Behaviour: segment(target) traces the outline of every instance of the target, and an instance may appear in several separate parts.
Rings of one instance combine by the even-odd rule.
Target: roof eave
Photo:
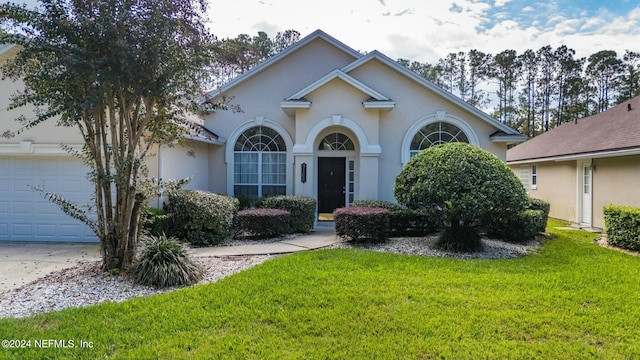
[[[524,159],[509,161],[508,159],[507,164],[520,164],[536,162],[544,162],[553,161],[558,162],[576,160],[591,158],[600,158],[621,156],[640,155],[640,148],[632,148],[630,149],[623,149],[602,151],[577,154],[573,154],[554,156],[533,158],[529,159]]]
[[[497,143],[521,143],[526,141],[527,140],[527,136],[523,135],[517,135],[513,134],[515,135],[492,135],[490,138],[492,142]]]
[[[225,144],[226,142],[226,138],[210,139],[206,138],[187,134],[182,136],[184,139],[191,140],[204,143],[221,146]]]
[[[395,101],[366,101],[362,103],[365,109],[378,109],[389,110],[394,108],[395,106]]]

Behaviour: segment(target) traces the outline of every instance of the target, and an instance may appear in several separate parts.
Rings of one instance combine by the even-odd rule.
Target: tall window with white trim
[[[531,189],[533,190],[537,189],[537,165],[531,165]]]
[[[244,131],[238,138],[234,147],[234,195],[251,196],[284,195],[286,191],[286,146],[282,137],[273,129],[262,126],[257,126]]]
[[[410,147],[410,157],[412,157],[421,151],[432,146],[452,142],[460,142],[469,143],[469,140],[466,134],[457,126],[447,122],[442,121],[438,121],[427,124],[419,130],[413,138]]]

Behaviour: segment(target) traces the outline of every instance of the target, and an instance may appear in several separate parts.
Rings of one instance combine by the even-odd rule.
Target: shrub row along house
[[[603,207],[610,205],[640,206],[640,116],[640,95],[617,106],[598,114],[559,126],[507,151],[507,164],[520,178],[531,197],[548,201],[551,206],[550,216],[572,222],[585,228],[605,229]]]
[[[229,110],[219,110],[206,114],[198,125],[202,131],[188,138],[185,149],[178,146],[161,146],[148,164],[150,175],[167,180],[194,176],[187,188],[249,198],[280,194],[308,196],[318,200],[318,213],[329,213],[358,199],[376,199],[394,201],[393,190],[395,178],[413,155],[432,145],[458,141],[476,145],[506,161],[507,144],[525,141],[524,136],[416,74],[378,51],[362,54],[318,29],[290,47],[208,95],[210,102],[230,100]],[[81,137],[70,129],[57,127],[52,123],[39,126],[0,143],[0,240],[91,241],[94,235],[80,223],[68,217],[27,185],[42,186],[74,201],[89,202],[92,186],[84,177],[86,171],[81,162],[71,157],[60,145],[81,146]],[[6,108],[10,94],[22,87],[6,82],[0,91],[0,99]],[[3,113],[3,127],[18,127],[10,120],[26,110],[22,108]],[[3,56],[10,56],[12,49],[5,46]]]

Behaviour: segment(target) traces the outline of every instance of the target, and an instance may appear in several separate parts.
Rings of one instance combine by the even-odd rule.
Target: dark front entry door
[[[318,213],[332,213],[336,208],[345,207],[345,168],[346,158],[342,157],[320,157],[318,160]]]

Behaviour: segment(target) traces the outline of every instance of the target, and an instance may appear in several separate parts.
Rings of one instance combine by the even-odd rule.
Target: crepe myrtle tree
[[[464,143],[450,143],[430,147],[413,157],[398,176],[395,183],[394,194],[400,204],[416,209],[438,209],[444,230],[437,243],[440,248],[453,251],[477,251],[483,249],[476,226],[489,216],[494,217],[502,217],[523,211],[528,202],[528,198],[523,186],[519,180],[507,166],[496,156],[478,147]]]
[[[193,110],[207,76],[206,70],[211,61],[213,38],[204,25],[205,2],[196,0],[43,0],[33,9],[9,3],[0,6],[0,24],[5,31],[0,35],[0,43],[20,45],[20,52],[2,68],[4,77],[22,80],[26,86],[12,97],[12,108],[33,104],[39,109],[33,119],[22,118],[22,127],[17,131],[6,131],[3,136],[8,137],[54,118],[70,131],[80,131],[85,145],[75,153],[90,169],[90,179],[95,183],[94,206],[91,212],[54,194],[46,194],[68,214],[87,223],[100,240],[104,269],[130,270],[134,259],[141,209],[161,183],[146,177],[145,158],[156,144],[178,138],[188,127],[185,117]]]

